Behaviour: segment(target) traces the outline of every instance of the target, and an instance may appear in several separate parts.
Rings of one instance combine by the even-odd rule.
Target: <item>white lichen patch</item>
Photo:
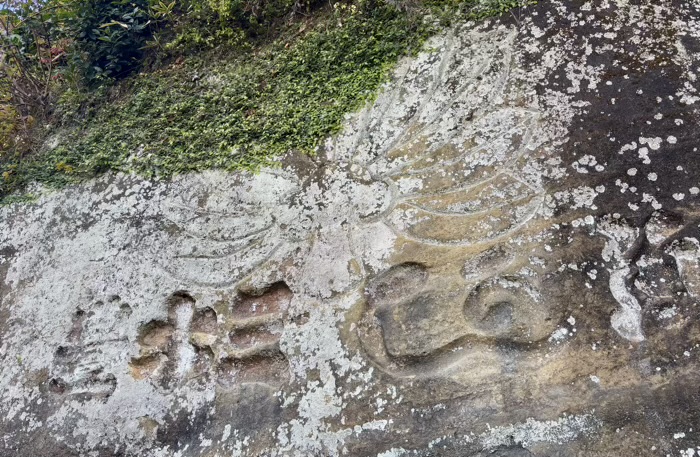
[[[592,414],[576,416],[564,416],[556,420],[548,421],[540,421],[530,418],[523,423],[500,427],[493,427],[479,436],[479,440],[486,449],[493,449],[500,445],[508,445],[514,443],[521,444],[525,447],[538,443],[564,443],[575,439],[582,435],[586,435],[596,431],[601,426],[601,422]]]
[[[638,231],[621,223],[612,223],[607,221],[599,225],[599,231],[609,239],[604,248],[602,255],[604,260],[612,263],[609,273],[609,287],[612,295],[621,307],[611,316],[611,326],[624,338],[633,342],[639,342],[644,340],[641,324],[642,319],[641,312],[641,307],[636,297],[630,292],[626,282],[630,273],[630,268],[626,259],[626,254],[638,237]]]

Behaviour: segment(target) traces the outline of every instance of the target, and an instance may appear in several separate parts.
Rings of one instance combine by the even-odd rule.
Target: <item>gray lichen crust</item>
[[[212,172],[182,176],[168,183],[115,174],[43,197],[38,203],[0,209],[0,454],[23,456],[513,456],[693,456],[700,451],[700,395],[697,384],[700,331],[700,180],[698,95],[700,4],[694,1],[602,1],[594,2],[553,1],[519,10],[500,21],[459,25],[429,42],[424,53],[402,63],[375,103],[347,119],[344,133],[328,140],[315,159],[289,154],[278,167],[255,174]]]

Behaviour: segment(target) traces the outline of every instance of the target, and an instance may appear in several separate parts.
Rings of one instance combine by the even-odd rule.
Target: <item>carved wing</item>
[[[299,180],[291,173],[266,170],[258,174],[243,174],[235,176],[213,173],[186,177],[174,185],[178,187],[173,193],[178,196],[178,203],[165,205],[162,209],[169,229],[178,233],[178,242],[170,247],[161,267],[171,275],[189,284],[216,287],[225,287],[231,285],[273,256],[282,243],[286,223],[294,216],[289,206],[292,198],[300,189]]]
[[[341,141],[334,152],[340,157],[351,154],[352,161],[366,168],[375,179],[383,181],[392,189],[393,199],[390,211],[385,213],[384,221],[398,234],[413,240],[433,244],[473,244],[491,241],[514,232],[536,213],[543,201],[543,191],[537,182],[529,181],[522,172],[527,154],[542,145],[537,133],[539,116],[536,110],[521,106],[522,101],[507,99],[514,61],[511,51],[516,31],[491,32],[489,39],[476,40],[458,36],[459,32],[443,38],[438,46],[446,51],[422,56],[406,68],[397,89],[384,94],[359,122],[358,133],[352,140]]]

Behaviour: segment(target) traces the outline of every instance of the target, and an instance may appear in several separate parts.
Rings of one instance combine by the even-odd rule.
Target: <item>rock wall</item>
[[[691,456],[700,451],[700,392],[697,386],[700,336],[700,183],[698,95],[700,3],[693,1],[603,1],[555,1],[517,10],[497,22],[458,25],[429,42],[424,53],[402,64],[374,104],[347,119],[345,132],[330,140],[311,158],[291,154],[257,175],[210,172],[157,183],[131,176],[113,175],[42,197],[38,203],[0,209],[0,456],[509,456]]]

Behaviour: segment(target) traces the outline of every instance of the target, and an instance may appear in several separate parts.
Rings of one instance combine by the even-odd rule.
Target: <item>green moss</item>
[[[435,21],[426,21],[424,13],[432,11],[434,17],[460,9],[471,18],[497,14],[519,4],[512,0],[483,0],[462,2],[438,1],[418,12],[405,11],[383,4],[337,7],[294,40],[280,40],[219,61],[212,61],[214,53],[189,58],[186,63],[153,73],[135,76],[120,89],[127,94],[116,101],[104,100],[94,114],[62,130],[60,145],[25,158],[6,158],[1,162],[3,177],[0,197],[20,191],[34,180],[54,187],[79,181],[110,170],[140,173],[149,176],[167,177],[179,173],[214,168],[231,170],[256,169],[290,149],[312,154],[321,140],[340,131],[345,114],[356,110],[373,98],[400,57],[418,51],[427,37],[436,31]]]

